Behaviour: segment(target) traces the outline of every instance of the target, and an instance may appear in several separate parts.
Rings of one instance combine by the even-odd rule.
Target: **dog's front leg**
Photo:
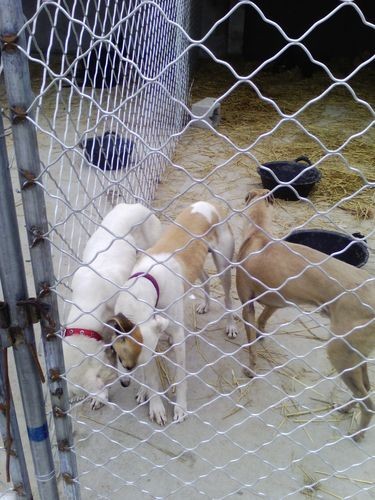
[[[138,376],[139,388],[136,395],[136,400],[138,404],[142,404],[146,402],[148,398],[148,391],[145,382],[144,367],[139,367]]]
[[[260,315],[258,319],[258,326],[259,334],[257,331],[256,337],[260,339],[261,340],[265,337],[261,334],[264,333],[266,328],[266,324],[269,319],[277,309],[276,307],[266,305]]]
[[[176,359],[176,373],[175,377],[176,391],[176,402],[174,410],[174,421],[181,424],[187,415],[187,392],[186,369],[186,353],[184,329],[181,327],[174,327],[173,329],[172,336],[174,344],[174,348]]]
[[[149,404],[149,413],[150,419],[160,425],[165,425],[167,422],[166,411],[160,395],[159,382],[159,376],[158,371],[156,367],[156,361],[154,357],[143,367],[144,381],[146,388],[147,393],[150,399]]]
[[[92,392],[96,395],[91,398],[91,410],[95,410],[99,409],[109,402],[109,391],[100,377],[96,377],[96,379],[93,385],[93,390]]]
[[[255,347],[256,339],[256,331],[254,327],[255,317],[255,312],[254,301],[249,301],[251,302],[243,304],[243,311],[242,311],[246,334],[247,336],[249,356],[249,368],[244,368],[244,373],[249,377],[253,377],[257,374],[255,373],[256,359],[256,345]]]
[[[210,287],[208,274],[203,270],[202,270],[201,274],[200,279],[203,285],[204,295],[204,300],[198,303],[196,307],[196,312],[199,314],[205,314],[209,309]]]

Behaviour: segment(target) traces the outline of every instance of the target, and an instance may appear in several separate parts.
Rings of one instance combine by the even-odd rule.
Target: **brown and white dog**
[[[231,267],[234,251],[234,242],[231,230],[214,204],[200,201],[189,206],[180,213],[173,224],[169,225],[157,243],[147,251],[148,256],[141,257],[134,269],[134,274],[125,285],[128,290],[120,293],[115,308],[115,316],[112,324],[122,335],[115,337],[113,347],[124,367],[130,371],[138,365],[143,369],[143,381],[137,399],[139,403],[150,400],[149,407],[150,418],[162,426],[167,420],[164,405],[158,393],[159,389],[158,376],[153,357],[161,332],[165,331],[169,336],[176,355],[176,403],[174,409],[174,420],[180,422],[184,420],[187,408],[186,395],[187,390],[185,360],[184,312],[182,299],[199,279],[204,283],[205,301],[196,308],[199,313],[207,312],[209,302],[209,290],[208,277],[203,267],[209,250],[211,252],[225,292],[225,306],[228,311],[232,310],[230,291],[231,281]],[[236,330],[232,313],[227,314],[227,333],[229,337],[236,337]],[[163,311],[163,317],[155,316],[155,310]]]
[[[110,386],[118,377],[117,358],[111,346],[112,335],[104,325],[114,315],[114,307],[118,291],[129,276],[136,261],[136,249],[144,250],[155,242],[161,235],[161,224],[158,218],[148,209],[140,204],[127,204],[121,203],[111,210],[103,220],[100,226],[89,239],[84,250],[82,265],[75,273],[72,282],[73,293],[64,338],[63,346],[70,400],[91,396],[93,410],[108,402],[108,391]],[[120,382],[126,383],[123,378]]]
[[[373,278],[366,272],[308,247],[302,245],[273,240],[271,236],[271,228],[273,208],[273,197],[267,190],[254,190],[247,195],[246,204],[250,204],[248,215],[250,221],[245,229],[243,242],[238,254],[236,280],[238,294],[243,306],[243,316],[249,346],[250,364],[249,376],[253,376],[256,362],[256,335],[254,301],[262,304],[264,308],[258,320],[258,332],[264,332],[267,320],[279,308],[287,307],[294,304],[304,304],[316,307],[315,312],[322,312],[330,318],[330,329],[333,337],[329,340],[327,350],[330,361],[354,396],[361,403],[361,420],[358,431],[353,436],[355,440],[360,440],[369,424],[375,408],[369,396],[370,386],[367,368],[367,359],[375,347],[375,284]],[[345,411],[352,405],[347,405]]]

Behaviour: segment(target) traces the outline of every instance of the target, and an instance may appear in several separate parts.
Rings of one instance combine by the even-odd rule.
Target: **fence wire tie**
[[[10,107],[12,123],[16,125],[26,120],[27,116],[27,109],[21,106],[13,106],[15,107]]]
[[[66,414],[60,407],[56,406],[54,406],[53,409],[53,413],[56,418],[62,418],[66,416]]]
[[[0,41],[2,42],[2,50],[8,53],[16,51],[18,47],[17,48],[17,43],[19,38],[17,34],[5,34],[0,37]]]
[[[19,169],[20,174],[26,179],[22,184],[21,189],[22,190],[23,190],[36,184],[36,176],[30,171],[22,169]]]
[[[58,445],[58,450],[62,452],[66,452],[71,450],[71,445],[70,447],[69,443],[67,439],[63,439],[59,441],[58,440],[57,447]]]
[[[40,227],[34,226],[30,228],[30,231],[33,236],[33,238],[30,246],[32,249],[35,245],[44,240],[44,234]]]
[[[62,477],[66,484],[70,485],[74,483],[75,482],[71,474],[65,472],[65,473],[62,474]],[[68,450],[64,450],[62,451],[66,451]]]

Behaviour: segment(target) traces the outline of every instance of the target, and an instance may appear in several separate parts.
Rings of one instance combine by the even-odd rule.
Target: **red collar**
[[[97,341],[102,341],[103,339],[101,335],[95,331],[81,328],[66,328],[64,334],[65,337],[69,336],[78,335],[82,335],[91,338],[95,339]]]

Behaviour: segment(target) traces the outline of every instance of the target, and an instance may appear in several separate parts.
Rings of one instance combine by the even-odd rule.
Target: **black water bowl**
[[[321,172],[315,167],[311,168],[312,163],[306,156],[302,156],[292,161],[277,161],[265,163],[260,167],[257,170],[261,178],[262,184],[265,189],[274,190],[273,193],[275,197],[291,201],[297,200],[301,197],[307,197],[316,183],[321,179]],[[279,182],[287,182],[291,185],[283,185]]]
[[[347,263],[357,267],[361,267],[368,261],[369,255],[368,247],[364,241],[357,241],[355,238],[342,233],[332,231],[316,229],[309,230],[294,230],[285,240],[292,243],[302,244],[322,252],[328,255],[332,255],[336,258]],[[353,233],[358,238],[364,238],[360,233]]]
[[[90,137],[80,143],[79,146],[83,149],[85,157],[88,161],[102,170],[112,170],[117,171],[120,169],[125,169],[129,166],[134,146],[133,141],[122,136],[112,131],[106,131],[103,136],[98,136]]]

